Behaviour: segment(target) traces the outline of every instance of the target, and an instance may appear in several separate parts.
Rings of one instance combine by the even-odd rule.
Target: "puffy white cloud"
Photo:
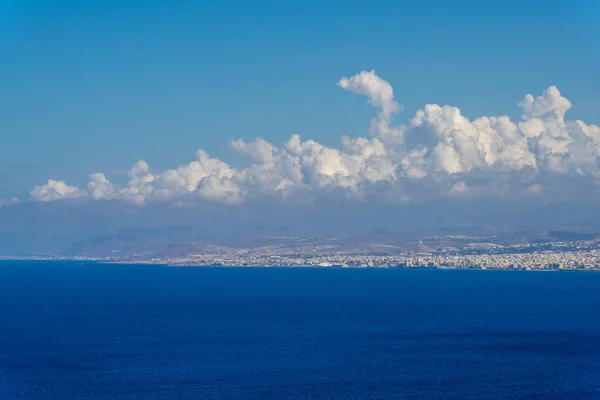
[[[393,87],[387,82],[376,75],[374,70],[369,71],[363,71],[349,78],[344,77],[338,81],[338,86],[357,94],[363,94],[367,96],[371,105],[381,108],[381,113],[384,118],[388,118],[400,110],[400,105],[394,100]]]
[[[105,199],[110,199],[118,196],[113,185],[106,177],[103,173],[94,173],[90,175],[90,181],[88,184],[88,191],[91,196],[96,200]]]
[[[78,198],[86,195],[86,193],[76,187],[67,185],[64,181],[58,181],[49,179],[47,184],[37,186],[31,191],[30,195],[33,200],[45,202],[66,199]]]
[[[198,159],[175,169],[165,171],[164,173],[157,177],[155,184],[157,198],[162,199],[167,199],[190,193],[196,193],[201,197],[210,200],[224,200],[228,202],[235,202],[239,201],[240,193],[232,179],[237,171],[222,161],[211,157],[203,150],[198,150],[196,154]]]
[[[203,178],[197,192],[199,196],[207,200],[220,201],[232,204],[236,204],[242,201],[240,190],[236,184],[227,178],[220,179],[215,176],[208,176]]]
[[[379,110],[369,124],[371,137],[343,138],[339,147],[327,147],[313,140],[303,140],[296,133],[279,147],[260,138],[250,142],[239,139],[230,141],[230,148],[248,157],[248,165],[236,168],[200,149],[192,162],[158,173],[151,173],[148,164],[140,159],[129,172],[129,181],[121,186],[114,184],[102,173],[91,174],[86,192],[63,182],[50,180],[47,184],[34,188],[30,195],[34,200],[49,201],[88,195],[95,200],[118,199],[140,204],[150,201],[188,201],[195,198],[231,204],[267,197],[297,198],[308,195],[343,193],[351,198],[363,199],[366,195],[396,202],[403,202],[438,196],[468,197],[472,196],[539,195],[548,191],[547,181],[573,176],[580,182],[600,183],[600,127],[579,121],[564,120],[571,103],[552,85],[538,97],[528,94],[519,104],[524,114],[518,122],[506,116],[485,116],[471,120],[463,115],[459,109],[448,105],[428,104],[416,112],[408,125],[394,125],[392,119],[402,108],[395,100],[392,86],[372,71],[363,71],[356,75],[342,78],[337,85],[350,92],[367,96],[369,103]]]
[[[380,109],[377,117],[372,119],[370,123],[370,131],[373,136],[380,137],[388,143],[402,144],[404,141],[404,136],[405,126],[399,126],[395,127],[391,126],[391,118],[403,108],[394,100],[393,87],[386,81],[377,76],[374,70],[370,71],[363,71],[349,78],[344,77],[338,81],[338,86],[353,93],[367,95],[369,103]]]
[[[129,180],[127,187],[119,190],[119,197],[136,204],[140,204],[144,203],[154,190],[153,183],[156,179],[154,175],[150,173],[148,164],[143,160],[139,160],[131,169],[128,174]]]
[[[542,95],[534,98],[532,94],[527,94],[522,102],[518,103],[524,110],[523,119],[536,118],[542,117],[552,113],[557,117],[562,119],[567,111],[572,107],[571,103],[567,98],[563,97],[557,87],[551,86],[542,92]]]

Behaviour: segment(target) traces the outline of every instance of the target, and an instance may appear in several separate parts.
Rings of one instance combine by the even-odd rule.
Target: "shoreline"
[[[189,265],[165,262],[151,262],[145,261],[90,259],[81,260],[77,259],[23,258],[0,258],[0,263],[5,262],[61,262],[73,264],[81,263],[81,267],[97,265],[147,266],[177,268],[201,268],[252,269],[263,269],[267,268],[288,269],[331,269],[340,270],[344,269],[359,270],[439,270],[462,271],[496,271],[519,272],[600,272],[600,268],[558,268],[554,269],[536,268],[509,268],[447,267],[419,266],[354,266],[350,265],[346,266],[300,265],[233,265],[199,264],[189,264]]]

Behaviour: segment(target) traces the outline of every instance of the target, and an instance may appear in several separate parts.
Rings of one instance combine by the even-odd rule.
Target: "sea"
[[[33,400],[274,399],[329,400],[348,399],[600,399],[600,273],[410,269],[278,268],[206,268],[35,261],[0,261],[0,400]]]

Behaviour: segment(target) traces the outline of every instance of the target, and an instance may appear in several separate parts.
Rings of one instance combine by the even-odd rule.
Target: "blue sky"
[[[404,112],[394,117],[394,123],[407,122],[426,102],[458,106],[467,117],[507,114],[517,119],[521,112],[516,104],[527,93],[538,95],[552,84],[574,103],[568,118],[585,120],[588,124],[600,124],[600,53],[599,8],[596,1],[490,1],[486,2],[316,1],[51,1],[1,1],[0,9],[0,136],[0,197],[27,197],[31,188],[52,177],[85,187],[90,173],[101,171],[115,180],[126,179],[126,171],[141,157],[157,170],[172,168],[192,160],[198,147],[234,165],[246,160],[229,149],[228,140],[242,138],[249,141],[258,136],[280,146],[293,132],[330,146],[338,146],[342,135],[354,136],[365,135],[373,110],[362,97],[347,95],[335,84],[342,77],[373,69],[394,87],[395,99],[404,106]]]

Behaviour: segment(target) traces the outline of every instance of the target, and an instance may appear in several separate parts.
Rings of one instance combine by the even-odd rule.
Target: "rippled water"
[[[48,262],[0,262],[0,399],[89,399],[512,399],[600,399],[600,273],[570,272],[543,273],[531,272],[428,270],[254,269],[178,268]]]

